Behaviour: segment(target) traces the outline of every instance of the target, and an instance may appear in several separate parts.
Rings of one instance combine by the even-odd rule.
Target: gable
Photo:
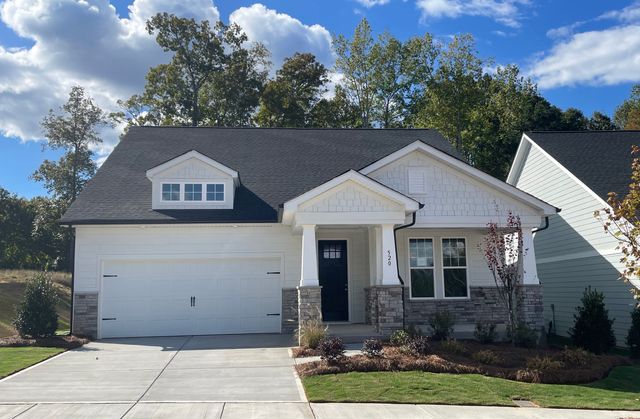
[[[232,176],[213,166],[195,157],[192,157],[170,166],[159,172],[153,176],[153,180],[228,180],[232,180]]]
[[[353,181],[347,181],[310,200],[299,206],[298,211],[303,213],[316,212],[376,212],[395,211],[400,212],[404,211],[404,207],[398,203],[371,190],[360,185]]]

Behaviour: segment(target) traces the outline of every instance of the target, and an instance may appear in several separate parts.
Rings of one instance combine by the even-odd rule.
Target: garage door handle
[[[280,313],[267,313],[267,316],[280,316]]]
[[[102,318],[103,321],[107,321],[116,320],[116,318]]]

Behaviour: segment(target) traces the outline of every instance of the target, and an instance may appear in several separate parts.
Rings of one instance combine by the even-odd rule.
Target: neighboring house
[[[103,338],[131,336],[293,332],[300,321],[320,318],[326,322],[369,323],[381,334],[408,324],[426,325],[433,312],[447,309],[457,314],[458,330],[471,331],[477,321],[503,322],[506,316],[498,303],[493,279],[478,248],[489,221],[504,220],[509,210],[522,216],[525,244],[531,249],[522,262],[525,273],[521,296],[525,301],[522,319],[537,328],[542,325],[542,303],[536,270],[532,231],[557,208],[467,165],[437,131],[426,130],[199,128],[159,127],[132,127],[61,219],[75,230],[73,331]]]
[[[549,218],[549,228],[534,235],[538,271],[544,290],[544,310],[546,323],[554,322],[553,327],[558,334],[566,336],[573,325],[575,309],[579,305],[584,289],[589,286],[603,292],[610,317],[615,318],[614,329],[618,345],[623,345],[630,326],[630,315],[634,302],[630,290],[630,285],[618,280],[622,271],[621,252],[616,249],[618,241],[605,232],[601,220],[594,218],[594,211],[608,207],[606,201],[609,192],[615,192],[622,197],[627,194],[631,175],[631,146],[640,144],[640,131],[585,131],[581,132],[530,132],[524,134],[509,175],[507,182],[552,204],[563,209],[560,213]]]

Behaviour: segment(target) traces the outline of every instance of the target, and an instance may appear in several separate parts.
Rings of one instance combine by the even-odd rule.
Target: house
[[[629,285],[618,280],[622,271],[621,252],[616,250],[617,241],[604,231],[601,220],[595,218],[594,211],[608,207],[606,201],[609,192],[615,192],[621,197],[627,194],[631,176],[631,147],[640,143],[640,131],[587,131],[583,132],[528,132],[523,135],[507,181],[511,184],[563,209],[561,213],[549,217],[549,228],[537,233],[534,239],[538,271],[544,287],[544,310],[546,323],[551,322],[553,331],[566,337],[573,324],[575,309],[579,305],[584,289],[589,286],[603,292],[610,317],[616,318],[613,327],[619,345],[623,345],[630,326],[630,314],[634,304]]]
[[[521,294],[528,308],[522,318],[536,328],[542,325],[542,305],[531,234],[556,208],[466,164],[437,131],[428,130],[203,128],[183,127],[132,127],[61,219],[75,231],[73,303],[73,331],[101,338],[164,335],[259,333],[291,333],[300,322],[316,319],[328,322],[367,323],[383,334],[409,324],[424,325],[437,310],[455,311],[459,330],[471,331],[477,321],[503,322],[505,316],[497,297],[494,281],[478,248],[489,220],[501,221],[510,210],[522,216],[524,241],[531,250],[521,259],[525,273]]]

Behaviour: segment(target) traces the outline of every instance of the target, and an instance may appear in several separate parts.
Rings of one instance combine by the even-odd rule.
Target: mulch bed
[[[593,382],[606,377],[613,367],[632,364],[628,358],[615,355],[590,355],[586,365],[576,366],[563,365],[545,369],[527,369],[527,360],[534,357],[548,357],[555,361],[563,358],[562,349],[535,349],[519,348],[506,344],[497,344],[487,345],[472,341],[461,341],[464,345],[464,351],[453,352],[445,347],[439,342],[432,343],[430,355],[418,357],[406,353],[400,348],[388,345],[384,347],[384,354],[380,357],[369,357],[362,355],[345,357],[334,363],[323,361],[317,361],[301,364],[296,367],[301,376],[355,372],[390,371],[421,371],[437,373],[468,374],[478,374],[524,382],[558,384],[577,384]],[[495,356],[490,365],[474,360],[473,355],[478,352],[490,350]]]
[[[299,346],[301,347],[296,347],[292,348],[292,354],[293,358],[310,357],[316,356],[320,356],[320,354],[319,350],[304,346]]]
[[[90,340],[86,338],[72,335],[62,336],[55,336],[44,338],[24,338],[17,335],[1,338],[0,339],[0,347],[25,347],[29,346],[42,347],[54,347],[66,349],[72,349],[80,347],[90,342]]]

